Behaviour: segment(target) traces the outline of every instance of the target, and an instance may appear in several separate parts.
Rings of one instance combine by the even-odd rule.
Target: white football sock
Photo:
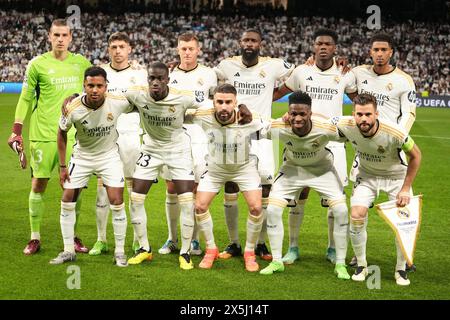
[[[335,224],[333,214],[333,212],[330,207],[329,207],[327,211],[328,233],[328,248],[335,248],[334,229]]]
[[[194,198],[192,192],[187,192],[182,194],[178,195],[178,200],[180,205],[180,209],[181,213],[180,212],[181,234],[182,242],[180,251],[180,255],[184,254],[189,252],[193,233],[194,223],[195,218],[194,217]]]
[[[405,271],[406,265],[406,259],[405,259],[398,241],[396,237],[395,236],[395,241],[397,256],[396,270],[394,271],[398,271],[400,270]]]
[[[107,228],[108,218],[110,206],[108,197],[106,189],[103,185],[102,179],[98,179],[97,187],[96,206],[96,211],[97,233],[98,235],[96,240],[106,242],[107,240],[106,236]]]
[[[268,216],[267,217],[268,235],[271,249],[272,253],[272,261],[282,262],[282,251],[284,235],[284,227],[282,217],[283,211],[288,203],[285,199],[280,199],[270,198],[270,199],[267,211]]]
[[[262,226],[264,218],[262,213],[258,216],[254,216],[249,213],[248,215],[247,222],[247,235],[245,248],[244,252],[254,252],[257,240],[261,231]]]
[[[61,206],[60,223],[61,229],[64,245],[64,251],[75,253],[74,246],[74,228],[75,224],[76,216],[75,210],[76,202],[61,202]]]
[[[348,217],[348,210],[345,199],[341,200],[335,201],[330,201],[330,209],[334,218],[333,220],[334,226],[333,231],[333,235],[335,244],[336,254],[336,264],[345,264],[345,260],[347,251],[348,241],[348,230],[349,226]]]
[[[148,252],[150,249],[147,233],[147,217],[144,205],[146,195],[132,192],[131,197],[131,204],[130,219],[133,226],[135,232],[138,238],[139,246]]]
[[[213,223],[209,210],[204,213],[196,213],[195,217],[196,219],[196,223],[198,227],[202,233],[205,239],[207,249],[215,249],[216,247],[213,231]]]
[[[110,205],[112,213],[112,218],[113,226],[115,241],[115,254],[124,254],[125,250],[124,249],[126,235],[127,225],[127,220],[124,203],[118,205]]]
[[[289,247],[298,247],[299,245],[298,241],[300,228],[303,221],[304,215],[304,209],[306,200],[297,200],[297,203],[295,207],[290,208],[288,219],[289,231]]]
[[[366,253],[367,235],[367,216],[363,219],[358,219],[350,218],[350,237],[352,245],[355,255],[357,259],[358,266],[362,266],[367,267]]]
[[[166,191],[166,201],[165,203],[166,217],[168,229],[168,239],[169,239],[175,242],[178,240],[177,233],[178,222],[180,218],[180,207],[177,194],[171,194]]]

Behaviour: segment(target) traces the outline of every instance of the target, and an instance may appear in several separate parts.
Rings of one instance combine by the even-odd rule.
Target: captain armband
[[[402,146],[402,150],[406,152],[408,152],[412,150],[414,146],[415,143],[413,139],[409,136],[408,136],[405,141],[403,145]]]

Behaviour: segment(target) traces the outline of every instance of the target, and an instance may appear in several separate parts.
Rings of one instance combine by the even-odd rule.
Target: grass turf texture
[[[3,159],[0,163],[1,181],[0,205],[2,221],[0,225],[1,244],[0,255],[0,299],[7,299],[181,299],[196,300],[219,299],[248,299],[252,300],[305,299],[448,299],[448,287],[449,277],[443,268],[450,264],[448,232],[450,225],[446,206],[449,202],[448,162],[450,151],[450,110],[438,109],[418,109],[417,119],[412,131],[412,136],[422,150],[423,158],[422,166],[414,186],[415,194],[424,193],[423,219],[414,261],[417,266],[417,272],[410,275],[411,283],[409,287],[397,287],[393,276],[396,258],[393,233],[384,221],[371,208],[369,215],[367,256],[369,265],[378,265],[381,270],[381,290],[369,290],[364,283],[338,280],[333,273],[333,266],[324,259],[327,245],[327,227],[326,210],[320,207],[319,198],[315,192],[311,192],[305,211],[305,217],[300,236],[301,259],[293,265],[287,266],[284,273],[268,276],[245,272],[243,259],[234,258],[226,261],[217,260],[212,270],[203,270],[198,268],[201,257],[193,257],[196,268],[190,271],[179,270],[177,254],[159,255],[156,250],[166,241],[167,231],[164,209],[165,185],[162,181],[152,187],[146,201],[148,220],[148,235],[155,256],[152,262],[126,268],[118,268],[112,264],[112,249],[108,254],[94,257],[84,254],[78,254],[76,263],[53,266],[48,263],[63,248],[59,222],[61,189],[58,184],[58,176],[56,170],[45,194],[46,210],[41,228],[42,249],[35,256],[24,256],[22,251],[29,238],[28,198],[30,187],[30,170],[21,171],[16,156],[7,146],[6,141],[10,133],[18,95],[0,94],[0,153]],[[88,189],[82,192],[83,202],[78,234],[89,248],[96,242],[95,201],[96,180],[91,178]],[[223,192],[215,200],[210,210],[213,216],[216,242],[221,251],[227,245],[228,239],[223,211]],[[81,278],[79,290],[69,290],[66,285],[72,273],[67,271],[70,265],[79,265]],[[239,196],[241,245],[245,244],[245,224],[247,212],[243,197]],[[129,224],[126,244],[127,254],[131,256],[132,228]],[[279,116],[287,109],[287,104],[274,104],[274,117]],[[287,210],[284,213],[285,237],[283,252],[288,250]],[[109,244],[113,248],[113,228],[109,220],[107,237]],[[348,154],[348,165],[350,166],[353,153],[350,147]],[[353,253],[349,242],[347,262]],[[258,259],[261,267],[265,267],[268,263]],[[346,113],[350,113],[350,106],[345,106]],[[377,202],[385,201],[387,197],[383,196]],[[26,148],[30,145],[25,134]],[[347,196],[352,192],[348,186]],[[29,129],[26,123],[25,132]]]

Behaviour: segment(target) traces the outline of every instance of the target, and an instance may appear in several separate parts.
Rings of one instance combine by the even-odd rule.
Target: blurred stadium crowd
[[[212,66],[222,59],[239,53],[239,38],[243,30],[254,27],[263,33],[265,44],[261,53],[269,56],[282,58],[297,65],[303,63],[311,53],[312,36],[315,29],[325,27],[336,30],[339,36],[338,54],[348,58],[352,67],[371,62],[368,52],[369,48],[369,39],[374,31],[367,28],[365,19],[348,20],[329,17],[294,17],[285,15],[281,9],[275,10],[261,7],[256,16],[251,10],[245,7],[238,11],[218,15],[215,10],[193,14],[179,6],[176,11],[155,10],[151,13],[125,13],[120,14],[95,12],[86,9],[80,16],[81,29],[75,29],[71,51],[83,54],[95,64],[107,61],[107,37],[115,31],[123,31],[128,33],[133,42],[133,58],[143,64],[156,60],[165,62],[177,60],[176,37],[181,32],[193,30],[202,42],[202,63]],[[449,95],[450,73],[450,28],[448,23],[410,21],[383,23],[382,30],[392,35],[396,43],[393,63],[413,77],[419,93]],[[0,11],[0,82],[22,82],[27,62],[33,57],[49,50],[50,46],[47,41],[47,32],[51,21],[57,17],[41,9],[40,14],[32,10],[27,13],[21,13],[6,7]]]

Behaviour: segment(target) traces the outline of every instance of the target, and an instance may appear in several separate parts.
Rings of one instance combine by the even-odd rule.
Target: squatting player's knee
[[[205,213],[208,209],[208,207],[206,203],[195,203],[195,212],[196,214],[200,214]]]
[[[353,206],[351,209],[351,218],[356,220],[365,219],[367,215],[368,211],[368,208],[360,206]]]
[[[252,216],[260,216],[262,213],[262,206],[249,206],[249,211]]]

